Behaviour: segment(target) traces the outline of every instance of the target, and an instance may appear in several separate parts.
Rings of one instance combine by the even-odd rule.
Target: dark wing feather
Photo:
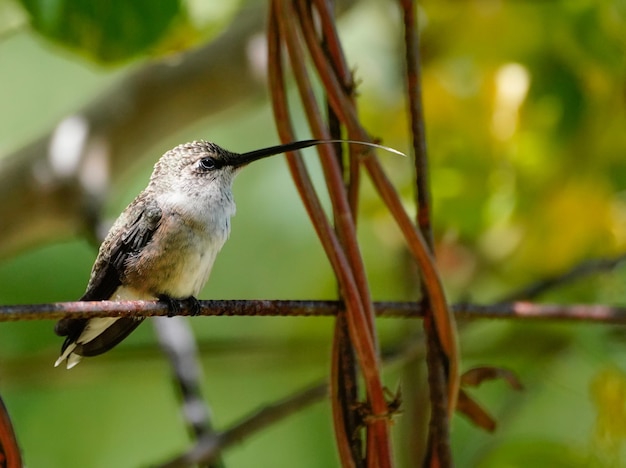
[[[73,352],[82,356],[95,356],[103,353],[113,348],[122,341],[143,322],[144,318],[119,318],[110,326],[92,340],[86,343],[77,345]],[[69,336],[66,339],[61,352],[72,342]]]
[[[150,241],[159,226],[162,214],[160,209],[156,203],[145,203],[141,196],[134,201],[133,205],[145,205],[140,209],[131,205],[127,210],[139,212],[125,224],[114,226],[105,240],[95,264],[86,292],[79,300],[88,301],[108,300],[122,283],[126,262],[131,257],[138,254]],[[78,346],[74,352],[84,356],[91,356],[103,353],[118,344],[140,324],[143,319],[121,318],[92,341]],[[66,318],[57,322],[55,329],[57,335],[67,337],[62,347],[62,352],[71,344],[77,340],[87,325],[88,319],[72,319]],[[108,249],[106,244],[111,244]]]
[[[85,294],[81,297],[80,301],[108,300],[121,284],[121,280],[124,273],[127,259],[139,253],[148,243],[152,238],[160,223],[162,212],[156,203],[146,204],[129,223],[114,232],[110,233],[108,237],[112,237],[112,245],[108,252],[101,252],[98,259]],[[124,234],[118,234],[118,230],[123,230]]]

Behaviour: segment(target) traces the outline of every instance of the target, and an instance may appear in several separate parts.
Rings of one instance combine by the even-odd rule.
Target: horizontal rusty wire
[[[543,304],[519,301],[506,303],[486,304],[461,303],[450,306],[457,319],[507,319],[560,320],[594,322],[609,324],[626,324],[626,307],[619,307],[595,304]],[[102,301],[84,302],[78,301],[37,304],[11,305],[0,306],[0,322],[43,320],[57,320],[65,317],[80,318],[111,317],[140,317],[181,315],[186,316],[194,315],[183,303],[178,313],[172,314],[165,303],[157,301]],[[343,308],[343,304],[337,301],[289,300],[199,300],[200,310],[197,316],[271,316],[294,317],[328,317],[336,315],[339,310]],[[373,302],[377,318],[423,318],[422,305],[418,302],[389,302]]]

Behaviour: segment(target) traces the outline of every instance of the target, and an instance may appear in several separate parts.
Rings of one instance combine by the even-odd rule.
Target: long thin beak
[[[355,144],[382,149],[400,155],[405,156],[405,154],[395,149],[374,143],[350,140],[342,140],[338,139],[322,140],[311,139],[293,142],[285,144],[268,147],[237,155],[234,166],[242,166],[263,158],[283,153],[323,144],[344,143],[348,143]]]

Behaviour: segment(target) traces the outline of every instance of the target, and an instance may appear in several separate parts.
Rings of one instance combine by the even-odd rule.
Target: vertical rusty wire
[[[338,413],[337,421],[339,425],[334,430],[344,432],[344,437],[348,438],[354,463],[359,467],[365,467],[365,460],[363,456],[364,443],[360,427],[362,423],[360,416],[354,409],[359,406],[359,391],[358,368],[356,357],[349,335],[349,325],[345,309],[337,317],[335,321],[335,332],[333,338],[333,362],[330,383],[332,394],[338,397],[333,398],[334,412]],[[360,182],[360,173],[358,159],[352,151],[347,155],[347,161],[339,145],[337,145],[338,158],[341,162],[344,182],[351,214],[356,226],[358,220],[358,197]],[[340,139],[342,135],[342,124],[327,99],[326,104],[330,131],[333,138]],[[325,37],[322,33],[322,45],[330,61],[334,63]],[[350,86],[350,76],[340,76],[345,90]],[[310,19],[311,15],[305,15],[301,12],[299,16],[302,24],[302,17]],[[301,10],[306,1],[300,0],[298,4]],[[334,71],[339,74],[336,66]]]
[[[360,414],[354,409],[361,406],[359,395],[358,368],[349,333],[349,325],[345,309],[336,316],[333,338],[330,390],[334,426],[336,437],[340,444],[349,446],[352,459],[343,465],[353,464],[358,467],[364,467],[363,449],[364,445],[360,428],[362,423]],[[305,36],[311,39],[317,37],[329,62],[339,79],[346,94],[352,94],[352,76],[342,61],[343,57],[331,48],[326,38],[325,29],[313,26],[313,3],[305,0],[297,0],[296,7],[301,28],[306,31]],[[335,151],[343,178],[353,222],[357,223],[360,174],[358,158],[352,150],[345,158],[341,144],[335,144]],[[329,135],[334,139],[340,139],[342,135],[342,123],[326,98],[326,107]],[[332,17],[333,13],[328,1],[316,3],[316,8],[320,10],[320,3],[323,3],[325,18]],[[343,299],[339,290],[339,299]]]
[[[350,337],[354,345],[370,403],[372,417],[367,423],[368,440],[373,442],[367,446],[367,466],[392,467],[392,460],[387,415],[387,406],[381,381],[376,337],[373,333],[373,309],[357,244],[354,225],[343,186],[343,180],[332,147],[321,146],[320,156],[332,203],[335,218],[342,242],[332,229],[322,209],[301,159],[295,154],[288,154],[288,161],[294,180],[337,276],[346,306]],[[272,3],[268,37],[270,61],[270,81],[273,94],[273,105],[279,133],[282,141],[292,141],[295,137],[290,122],[286,97],[280,43],[284,41],[305,110],[314,135],[319,138],[328,138],[310,84],[297,31],[293,22],[294,12],[290,2],[276,0]],[[346,466],[355,466],[349,444],[344,440],[337,440],[342,463]]]
[[[348,439],[354,462],[357,466],[365,465],[362,457],[363,447],[362,433],[358,430],[361,417],[354,409],[360,407],[355,353],[350,340],[347,320],[344,313],[337,317],[333,342],[333,362],[331,378],[331,388],[333,397],[333,407],[335,426],[335,432]],[[353,76],[338,45],[332,0],[319,0],[312,2],[298,0],[299,18],[304,37],[309,44],[316,38],[316,32],[313,23],[312,4],[314,4],[320,19],[318,27],[320,40],[326,59],[341,84],[344,94],[349,97],[351,104],[356,107]],[[354,223],[357,224],[360,180],[360,166],[358,154],[351,147],[347,160],[340,158],[344,164],[342,168],[350,208]],[[342,122],[326,97],[330,128],[342,129]],[[366,447],[376,446],[373,440],[368,440]],[[338,131],[333,137],[340,138],[342,134]],[[367,436],[372,437],[371,430]]]
[[[356,205],[356,195],[347,196],[343,182],[341,168],[331,146],[323,146],[318,149],[332,204],[337,233],[333,231],[319,206],[312,186],[306,189],[306,170],[301,160],[292,154],[288,156],[292,174],[337,276],[345,301],[349,334],[363,375],[368,401],[366,460],[368,466],[390,466],[392,462],[389,442],[388,411],[383,392],[378,363],[378,346],[366,277],[356,240],[353,209]],[[273,0],[270,27],[270,73],[274,107],[279,133],[283,141],[292,141],[295,137],[289,123],[288,105],[285,98],[283,72],[280,51],[284,42],[303,106],[315,138],[328,138],[330,134],[322,118],[312,91],[302,40],[325,90],[329,105],[351,139],[372,141],[359,122],[349,86],[351,79],[334,26],[334,21],[329,3],[323,0],[314,0],[314,5],[324,40],[322,45],[312,19],[312,9],[306,1]],[[359,156],[358,162],[363,166],[407,241],[408,246],[422,273],[425,297],[430,310],[430,336],[434,347],[439,345],[433,373],[429,368],[432,389],[438,390],[436,418],[431,428],[437,442],[434,461],[445,463],[445,448],[448,443],[447,431],[439,431],[441,419],[445,428],[455,408],[459,385],[458,352],[455,323],[448,306],[431,250],[428,209],[419,225],[428,227],[424,232],[413,223],[406,212],[399,196],[376,157],[371,152]],[[355,466],[353,451],[344,428],[342,436],[336,430],[340,456],[344,466]],[[423,144],[424,140],[418,130],[415,140]],[[343,419],[335,415],[335,428]],[[294,17],[299,19],[299,31]]]
[[[420,268],[426,296],[428,298],[437,335],[448,361],[446,388],[447,401],[446,410],[448,419],[453,415],[459,386],[458,350],[455,320],[449,309],[433,256],[424,237],[409,217],[395,188],[384,172],[378,159],[369,152],[361,158],[361,162],[379,194],[405,237],[409,250]],[[347,129],[349,138],[364,141],[372,140],[361,126],[348,96],[343,93],[340,82],[334,74],[320,47],[313,41],[308,41],[309,51],[332,107]],[[332,49],[340,51],[341,47],[338,37],[330,34],[327,37]],[[320,15],[322,27],[334,30],[327,24],[332,21]]]
[[[433,237],[431,221],[431,200],[425,127],[422,98],[419,33],[417,29],[416,6],[414,0],[400,0],[404,26],[404,37],[407,97],[415,170],[415,191],[417,210],[416,221],[432,255],[434,255]],[[423,326],[427,344],[426,359],[428,374],[430,409],[430,419],[427,446],[424,462],[424,466],[451,466],[452,462],[449,437],[448,398],[446,391],[448,375],[448,359],[441,345],[429,301],[427,293],[422,300],[425,311]]]
[[[425,278],[426,287],[431,296],[434,303],[433,308],[444,317],[448,316],[447,306],[437,271],[431,254],[426,242],[406,213],[401,200],[391,181],[386,176],[379,161],[369,150],[361,159],[361,163],[365,168],[381,197],[387,206],[406,239],[410,250],[420,267]],[[372,141],[370,137],[361,126],[356,115],[356,111],[351,104],[349,98],[343,94],[340,83],[327,62],[321,49],[314,41],[308,43],[310,53],[333,108],[347,128],[349,138],[365,141]],[[445,325],[446,320],[442,320],[442,326],[446,327],[442,332],[442,339],[445,343],[447,349],[453,350],[455,346],[454,340],[449,336],[449,326]]]

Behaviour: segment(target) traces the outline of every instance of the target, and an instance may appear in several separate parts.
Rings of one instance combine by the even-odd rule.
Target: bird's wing
[[[161,210],[156,203],[145,204],[138,214],[129,220],[126,224],[110,233],[104,242],[112,244],[109,248],[101,249],[86,291],[80,300],[84,301],[105,300],[109,299],[121,284],[121,280],[125,271],[127,259],[136,255],[148,244],[159,227],[162,214]],[[119,231],[124,231],[120,235]]]
[[[79,299],[83,301],[91,301],[106,300],[110,298],[121,284],[128,259],[137,254],[149,243],[160,224],[162,213],[156,202],[146,203],[139,197],[133,203],[141,206],[137,214],[124,223],[113,227],[104,242],[97,259],[85,294]],[[140,324],[141,320],[130,318],[120,318],[103,330],[101,334],[87,343],[78,344],[74,352],[82,355],[91,356],[103,353],[119,343]],[[62,354],[69,345],[75,344],[85,329],[89,319],[76,319],[66,318],[58,321],[55,327],[55,333],[60,336],[67,336],[62,348]]]

